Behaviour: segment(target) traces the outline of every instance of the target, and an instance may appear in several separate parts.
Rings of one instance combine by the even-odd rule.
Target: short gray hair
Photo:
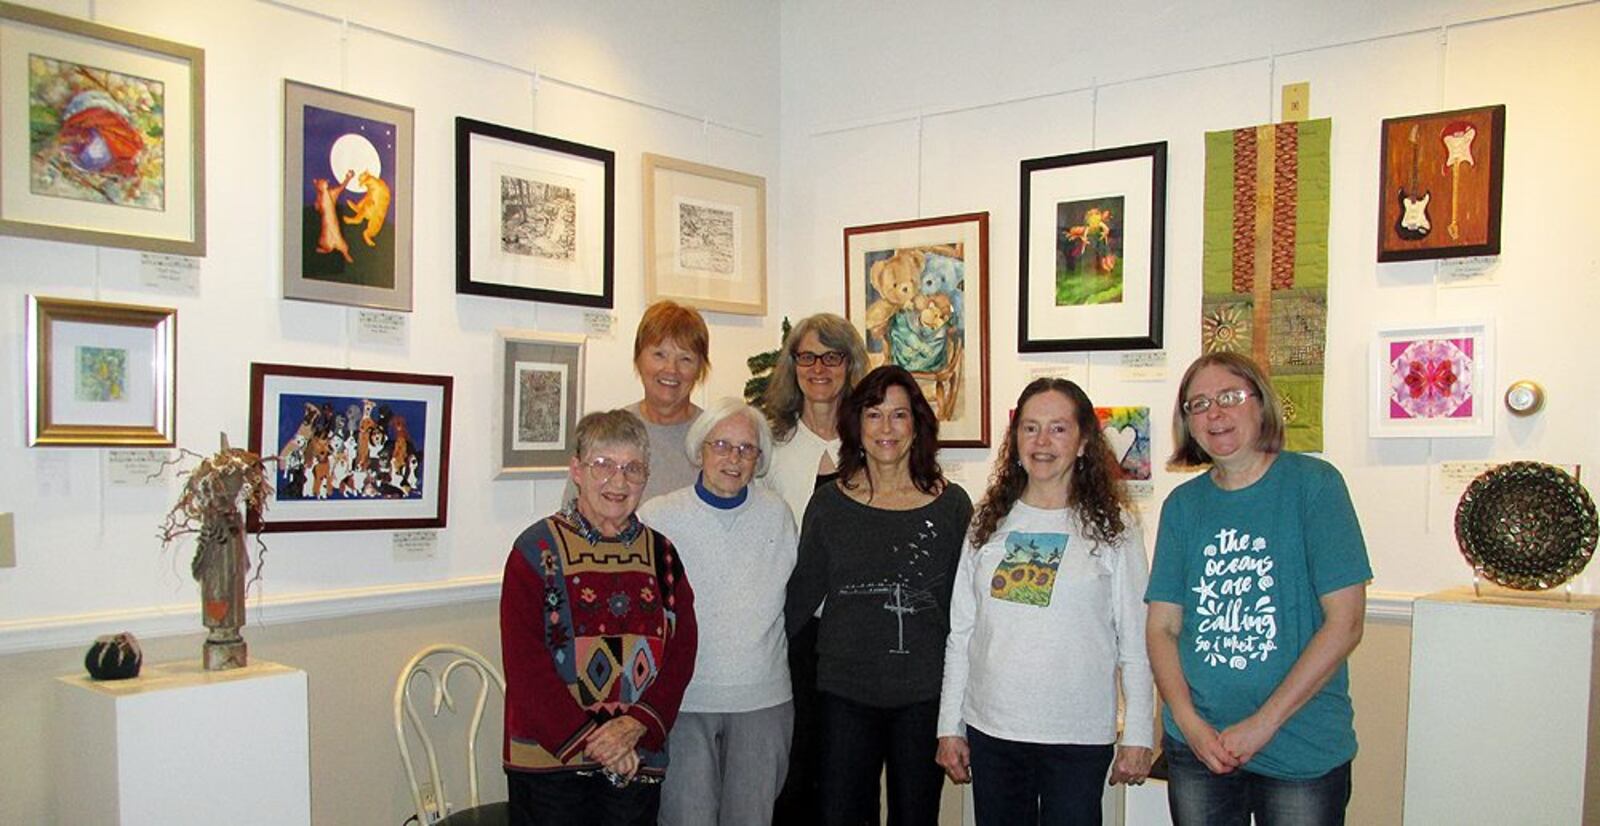
[[[710,432],[727,419],[736,415],[744,415],[750,420],[757,433],[760,452],[754,476],[764,476],[770,465],[773,442],[772,430],[766,418],[760,410],[736,398],[724,397],[710,404],[690,426],[685,441],[685,451],[691,463],[697,467],[702,467],[701,447]]]
[[[592,449],[602,445],[630,446],[638,449],[648,466],[650,454],[649,436],[644,424],[635,414],[623,409],[590,412],[581,418],[576,427],[576,457],[581,460],[586,459]]]

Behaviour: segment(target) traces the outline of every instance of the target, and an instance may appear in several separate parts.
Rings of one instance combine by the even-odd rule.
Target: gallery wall
[[[833,2],[787,4],[784,19],[782,256],[793,305],[843,307],[842,227],[977,211],[990,212],[990,353],[993,431],[998,436],[1020,387],[1043,371],[1080,380],[1098,405],[1147,405],[1152,409],[1155,493],[1146,501],[1146,540],[1152,542],[1159,501],[1188,476],[1159,467],[1172,448],[1169,420],[1178,378],[1199,350],[1204,133],[1277,121],[1283,83],[1310,82],[1310,116],[1333,118],[1324,456],[1344,471],[1376,570],[1372,609],[1404,617],[1413,595],[1472,582],[1453,536],[1454,490],[1439,477],[1443,462],[1528,460],[1582,466],[1592,496],[1600,446],[1593,415],[1600,388],[1582,345],[1600,301],[1600,263],[1592,244],[1592,195],[1600,170],[1586,150],[1600,117],[1589,101],[1600,75],[1600,7],[1592,3],[1451,2],[1324,4],[1235,1],[1201,5],[1134,3],[1109,14],[1083,15],[1078,7],[1020,3],[978,8],[955,2],[923,3],[914,17],[897,8]],[[1120,353],[1017,354],[1019,161],[1153,141],[1168,142],[1164,377],[1140,380],[1123,377]],[[1382,118],[1493,104],[1507,105],[1502,249],[1489,286],[1437,286],[1438,261],[1376,264],[1380,122]],[[1379,326],[1492,321],[1497,337],[1495,377],[1486,399],[1497,408],[1492,438],[1368,439],[1369,344]],[[1540,381],[1550,399],[1542,412],[1525,420],[1508,416],[1498,399],[1511,380]],[[988,453],[960,450],[941,457],[971,489],[983,486]],[[1572,584],[1580,593],[1600,589],[1600,568],[1592,567]]]

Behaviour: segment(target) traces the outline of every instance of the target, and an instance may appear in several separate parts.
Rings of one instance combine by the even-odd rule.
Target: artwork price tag
[[[1059,378],[1071,381],[1082,386],[1086,381],[1086,370],[1083,365],[1071,364],[1051,364],[1033,367],[1029,371],[1029,382],[1041,378]]]
[[[188,295],[198,295],[200,263],[198,258],[178,255],[143,252],[140,257],[141,282],[145,285],[170,293]]]
[[[105,470],[107,482],[112,487],[162,487],[166,483],[161,477],[169,453],[162,450],[107,450],[105,454]]]
[[[1122,354],[1118,372],[1119,378],[1124,381],[1159,381],[1167,379],[1167,355],[1165,350],[1128,352]]]
[[[590,337],[611,339],[615,318],[612,313],[602,310],[585,310],[584,315],[584,324]]]
[[[1462,258],[1444,259],[1439,262],[1436,272],[1436,283],[1441,287],[1458,287],[1491,286],[1499,283],[1498,272],[1499,256],[1472,256]]]
[[[355,319],[355,342],[362,345],[402,346],[406,343],[408,325],[408,314],[366,309],[357,309]]]
[[[1485,461],[1452,461],[1440,463],[1438,471],[1439,476],[1437,490],[1440,496],[1451,501],[1458,501],[1472,482],[1480,475],[1498,466],[1501,462]],[[1555,464],[1556,467],[1577,478],[1581,467],[1576,464]]]
[[[437,552],[438,532],[430,530],[420,530],[416,531],[398,531],[393,534],[393,556],[396,561],[419,561],[435,559]]]

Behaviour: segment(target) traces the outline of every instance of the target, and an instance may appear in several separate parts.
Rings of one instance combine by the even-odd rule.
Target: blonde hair
[[[1189,366],[1181,379],[1173,411],[1173,432],[1175,448],[1170,460],[1172,464],[1190,466],[1211,463],[1211,459],[1190,432],[1183,408],[1191,383],[1200,370],[1212,366],[1220,367],[1249,384],[1249,388],[1260,402],[1261,419],[1255,447],[1266,453],[1276,453],[1282,451],[1285,441],[1282,405],[1265,372],[1249,357],[1233,352],[1221,351],[1202,355]]]

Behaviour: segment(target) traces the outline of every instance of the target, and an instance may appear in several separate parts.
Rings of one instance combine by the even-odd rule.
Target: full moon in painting
[[[365,171],[375,177],[381,178],[383,173],[381,159],[374,145],[366,137],[353,133],[345,133],[335,140],[330,150],[329,157],[330,170],[334,181],[342,180],[347,170],[355,173],[347,185],[348,190],[359,193],[366,191],[360,180],[360,174]]]

